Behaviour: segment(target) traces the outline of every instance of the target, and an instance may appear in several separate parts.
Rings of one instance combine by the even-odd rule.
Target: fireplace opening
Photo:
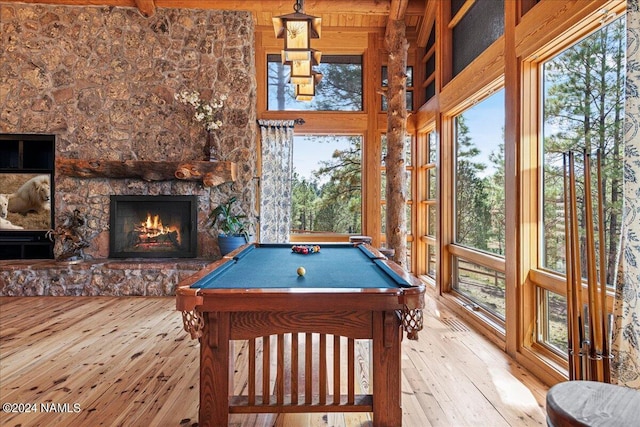
[[[116,258],[139,257],[150,258],[197,257],[197,196],[172,196],[168,195],[148,196],[118,196],[112,195],[110,201],[110,257]]]

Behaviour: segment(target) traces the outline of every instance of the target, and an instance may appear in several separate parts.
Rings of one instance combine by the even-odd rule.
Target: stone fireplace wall
[[[254,49],[254,25],[250,12],[158,8],[152,17],[146,18],[135,8],[34,5],[0,2],[0,132],[56,135],[56,158],[115,160],[191,161],[209,159],[206,131],[193,118],[192,110],[174,99],[174,94],[183,90],[198,90],[204,99],[226,95],[221,128],[214,136],[219,145],[216,158],[237,163],[237,181],[211,188],[203,186],[202,182],[172,180],[152,182],[131,178],[78,178],[55,174],[55,217],[57,223],[77,208],[86,219],[87,269],[77,265],[70,269],[48,261],[41,275],[55,269],[56,283],[64,282],[64,274],[87,276],[67,278],[75,284],[73,294],[83,294],[77,281],[101,282],[110,275],[103,270],[108,252],[109,198],[110,194],[127,195],[165,194],[198,195],[198,258],[209,261],[220,256],[214,232],[206,226],[210,209],[236,195],[240,207],[250,218],[255,217],[256,113],[256,91]],[[15,285],[17,278],[31,277],[34,266],[23,262],[0,262],[0,294],[20,294]],[[195,271],[200,263],[191,262]],[[95,274],[106,276],[97,281]],[[171,293],[171,284],[164,286]]]

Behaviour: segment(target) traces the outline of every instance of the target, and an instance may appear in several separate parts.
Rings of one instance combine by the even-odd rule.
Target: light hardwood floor
[[[0,302],[0,403],[29,404],[9,409],[38,410],[23,414],[0,412],[0,426],[142,426],[197,426],[199,354],[198,342],[189,338],[182,328],[182,321],[173,298],[111,297],[1,297]],[[404,427],[455,426],[545,426],[544,401],[547,388],[528,372],[509,359],[502,351],[429,300],[425,315],[426,324],[419,341],[403,340],[402,393]],[[369,414],[301,414],[279,415],[260,414],[256,415],[232,415],[230,426],[342,426],[371,426]],[[368,364],[362,363],[362,378],[366,381]],[[42,412],[52,408],[52,402],[60,412]]]

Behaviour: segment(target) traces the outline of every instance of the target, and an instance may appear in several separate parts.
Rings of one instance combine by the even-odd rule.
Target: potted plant
[[[249,224],[246,220],[246,214],[233,214],[233,205],[236,201],[236,197],[231,197],[227,202],[219,205],[209,214],[209,218],[212,228],[216,226],[219,230],[218,239],[221,255],[224,255],[247,243],[250,239],[249,232]]]

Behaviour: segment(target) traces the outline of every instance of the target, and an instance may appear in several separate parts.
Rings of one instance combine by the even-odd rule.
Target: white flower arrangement
[[[208,132],[219,129],[222,125],[222,122],[217,114],[221,109],[225,100],[227,99],[227,95],[222,95],[218,98],[214,98],[208,102],[204,101],[200,98],[200,94],[196,91],[189,91],[185,90],[174,95],[175,99],[185,105],[191,105],[194,109],[194,119],[198,122],[204,124],[205,130]]]

